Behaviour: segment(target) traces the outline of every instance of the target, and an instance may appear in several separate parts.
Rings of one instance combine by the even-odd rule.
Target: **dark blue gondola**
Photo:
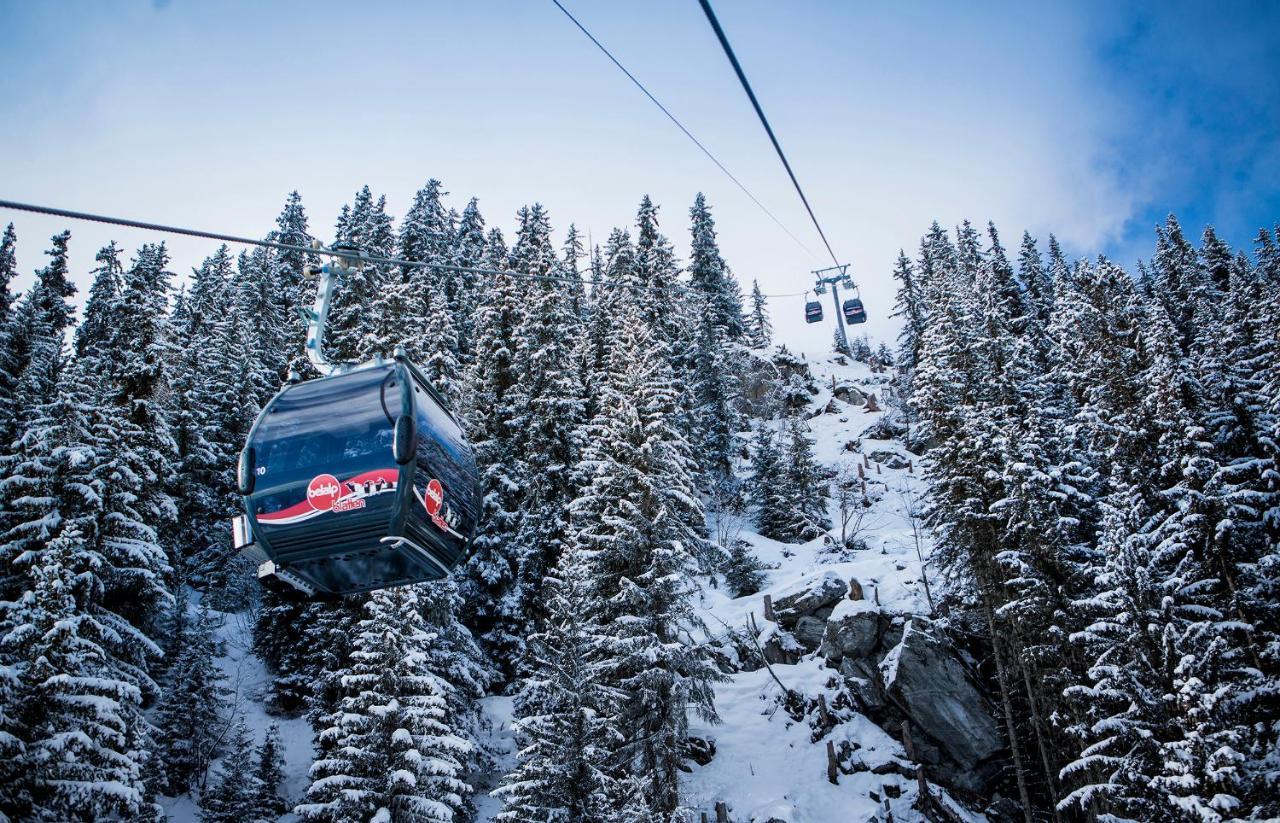
[[[817,301],[807,301],[805,309],[805,318],[807,323],[815,323],[823,320],[823,312],[821,303]]]
[[[846,323],[853,324],[858,324],[865,323],[867,319],[865,308],[861,300],[857,298],[851,298],[843,301],[843,312]]]
[[[308,324],[307,353],[322,378],[286,385],[262,410],[251,430],[238,467],[237,482],[245,512],[234,520],[235,547],[258,564],[259,578],[275,578],[307,593],[347,594],[444,578],[466,558],[479,515],[478,474],[473,454],[459,424],[427,380],[399,349],[389,362],[378,358],[364,364],[328,363],[323,354],[324,328],[337,271],[354,272],[336,263],[322,268],[315,310],[302,312]]]
[[[305,591],[345,594],[443,578],[466,557],[478,516],[476,464],[459,426],[419,371],[405,358],[397,357],[394,362],[285,387],[265,408],[255,424],[241,458],[238,477],[245,504],[246,553],[266,566],[266,571]]]

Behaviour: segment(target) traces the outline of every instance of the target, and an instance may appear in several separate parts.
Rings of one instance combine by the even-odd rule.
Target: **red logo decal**
[[[327,511],[333,508],[336,501],[342,496],[343,485],[335,476],[328,474],[315,476],[310,482],[307,489],[307,499],[311,507],[319,511]]]
[[[438,515],[443,503],[443,490],[442,485],[438,480],[433,478],[428,482],[424,498],[424,504],[427,511],[433,518]]]

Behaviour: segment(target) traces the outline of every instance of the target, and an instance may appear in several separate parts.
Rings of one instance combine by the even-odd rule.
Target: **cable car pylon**
[[[830,284],[838,329],[838,336],[843,349],[848,350],[849,346],[845,323],[858,324],[866,322],[866,313],[860,297],[860,291],[848,273],[851,264],[841,264],[812,271],[815,278],[814,293],[822,296],[826,291],[826,287]],[[806,321],[811,323],[822,321],[821,305],[817,300],[806,302]],[[842,285],[859,296],[850,298],[841,303],[838,289]]]

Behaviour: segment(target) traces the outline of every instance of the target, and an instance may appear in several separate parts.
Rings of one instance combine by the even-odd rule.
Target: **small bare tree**
[[[845,463],[841,466],[832,482],[832,493],[838,505],[840,522],[840,544],[842,550],[848,548],[864,527],[864,521],[869,508],[869,501],[865,492],[865,483],[858,473],[858,465]]]

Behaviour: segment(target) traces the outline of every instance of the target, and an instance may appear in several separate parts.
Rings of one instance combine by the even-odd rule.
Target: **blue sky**
[[[663,206],[663,228],[685,249],[688,205],[700,189],[714,206],[726,256],[740,278],[773,293],[803,291],[822,258],[803,252],[709,163],[547,0],[493,0],[483,3],[165,2],[0,2],[0,197],[253,235],[266,231],[289,189],[300,189],[315,229],[326,239],[338,209],[362,183],[386,194],[397,217],[427,178],[440,177],[459,208],[475,194],[489,222],[511,232],[515,209],[537,199],[549,208],[558,231],[573,221],[597,239],[630,220],[644,192]],[[1153,224],[1172,210],[1195,235],[1210,222],[1233,244],[1249,244],[1258,227],[1280,219],[1280,3],[873,4],[720,0],[717,10],[833,245],[852,265],[870,309],[872,336],[892,333],[890,269],[900,246],[912,251],[930,221],[994,220],[1011,247],[1025,228],[1042,239],[1053,231],[1074,255],[1110,254],[1127,264],[1150,253]],[[566,0],[566,4],[813,251],[821,247],[694,0],[655,0],[643,4]],[[804,327],[799,298],[777,298],[772,305],[782,337],[808,349],[827,345],[831,327]],[[72,224],[74,262],[83,278],[97,247],[113,238],[131,247],[151,238],[129,231]],[[18,225],[23,272],[37,266],[58,221],[0,213]],[[174,240],[175,271],[185,272],[212,249],[208,243]]]

